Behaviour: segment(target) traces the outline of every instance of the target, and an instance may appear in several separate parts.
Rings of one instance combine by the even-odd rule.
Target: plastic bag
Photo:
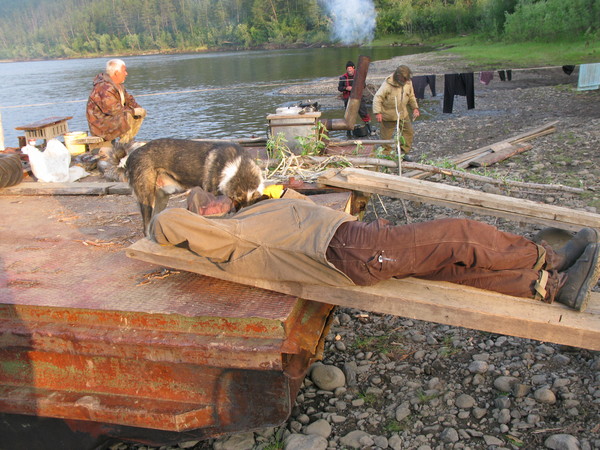
[[[51,139],[47,143],[45,151],[42,152],[33,146],[29,145],[22,148],[22,152],[28,155],[31,168],[33,173],[38,180],[42,182],[69,182],[69,168],[71,159],[71,155],[68,149],[59,141],[55,139]]]

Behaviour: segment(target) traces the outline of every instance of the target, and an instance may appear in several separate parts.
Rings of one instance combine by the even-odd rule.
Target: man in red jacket
[[[346,73],[339,77],[338,89],[342,94],[342,98],[344,102],[344,108],[346,109],[351,94],[355,73],[355,64],[351,61],[346,62]],[[372,132],[370,124],[371,119],[364,99],[362,97],[359,109],[359,115],[363,121],[367,129],[369,136]],[[351,137],[351,131],[348,131],[348,137]]]

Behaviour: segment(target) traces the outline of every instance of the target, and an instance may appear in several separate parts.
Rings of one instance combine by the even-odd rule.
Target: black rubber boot
[[[556,301],[577,310],[581,311],[585,309],[590,296],[591,289],[595,286],[600,275],[600,263],[599,259],[600,253],[600,244],[594,243],[587,246],[578,260],[565,272],[567,276],[566,282],[556,296]]]
[[[600,233],[596,229],[587,227],[582,229],[577,233],[561,248],[555,251],[553,256],[549,251],[546,269],[549,270],[556,270],[560,272],[567,270],[577,261],[589,244],[600,242]]]

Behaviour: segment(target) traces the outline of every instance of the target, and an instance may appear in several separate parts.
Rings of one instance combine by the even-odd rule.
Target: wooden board
[[[45,195],[97,195],[120,194],[126,195],[131,193],[131,189],[127,183],[123,182],[84,182],[62,183],[32,182],[26,182],[10,187],[0,189],[0,195],[28,195],[32,196]]]
[[[532,148],[532,145],[526,144],[516,144],[504,143],[493,148],[492,151],[474,159],[469,161],[469,166],[478,167],[486,167],[509,158]]]
[[[392,315],[532,339],[600,351],[600,294],[594,292],[586,312],[578,312],[557,303],[550,305],[537,301],[509,296],[450,283],[421,280],[411,278],[403,280],[388,280],[369,287],[338,287],[252,279],[229,274],[217,268],[205,259],[185,249],[172,246],[162,246],[147,239],[141,239],[126,250],[127,256],[155,264],[257,287],[326,303]]]
[[[586,226],[600,228],[600,215],[541,203],[468,189],[444,184],[351,168],[339,170],[330,170],[319,177],[318,182],[327,185],[356,190],[373,194],[378,194],[442,206],[464,211],[500,217],[520,222],[537,224],[545,226],[552,226],[574,231]]]

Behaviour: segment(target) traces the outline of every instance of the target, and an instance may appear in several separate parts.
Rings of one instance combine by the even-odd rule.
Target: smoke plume
[[[333,21],[332,38],[338,40],[347,45],[352,44],[363,44],[371,42],[373,40],[376,21],[376,12],[373,0],[319,0],[320,4],[326,10]]]

